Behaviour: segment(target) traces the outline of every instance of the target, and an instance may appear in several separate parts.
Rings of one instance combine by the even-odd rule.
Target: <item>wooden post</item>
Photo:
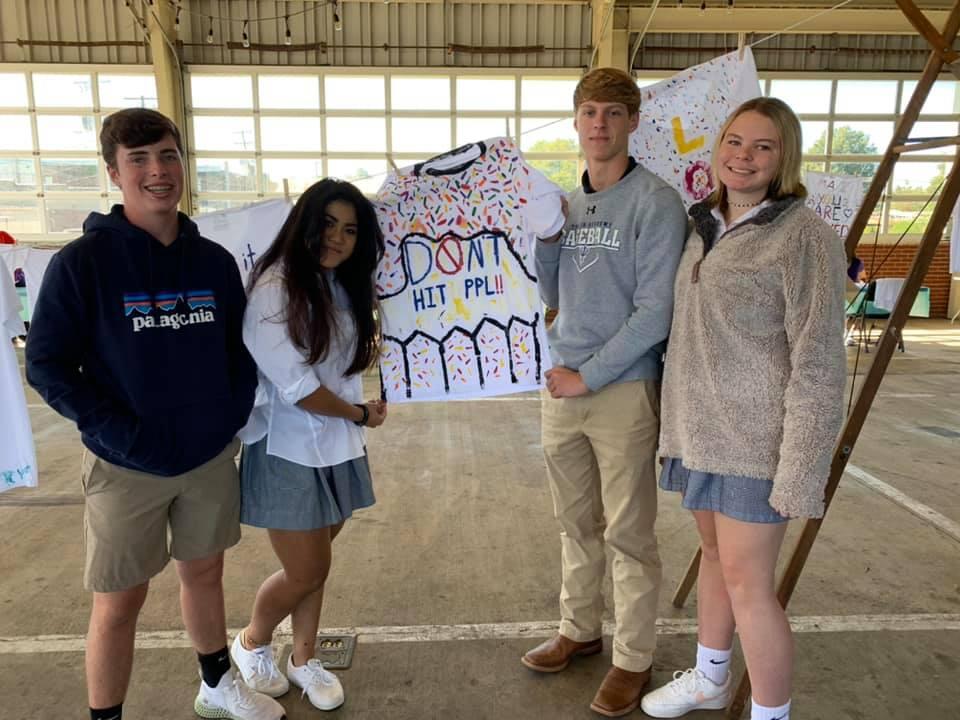
[[[697,578],[702,554],[702,549],[699,546],[689,563],[683,579],[677,588],[672,601],[673,606],[677,608],[682,608]]]

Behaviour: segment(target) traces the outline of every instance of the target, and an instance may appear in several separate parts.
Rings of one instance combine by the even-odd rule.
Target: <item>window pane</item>
[[[828,128],[828,123],[819,121],[801,121],[803,152],[809,154],[826,154],[826,135]]]
[[[100,199],[94,196],[78,198],[60,197],[55,198],[47,197],[45,203],[46,209],[47,233],[67,233],[78,236],[82,234],[82,223],[91,212],[101,210]]]
[[[296,76],[262,75],[258,79],[260,108],[272,109],[308,109],[319,110],[320,105],[319,94],[319,76]]]
[[[27,88],[25,75],[21,73],[0,73],[0,107],[21,107],[26,108],[28,104]]]
[[[386,152],[386,123],[384,118],[360,118],[352,117],[334,118],[327,118],[327,150],[334,152],[351,151],[374,152]]]
[[[0,192],[36,191],[36,179],[33,159],[25,158],[0,158]]]
[[[382,184],[387,173],[387,167],[386,162],[378,160],[362,159],[330,159],[328,163],[330,176],[350,181],[366,194],[374,196]]]
[[[573,93],[577,83],[578,79],[552,78],[521,78],[521,110],[552,110],[571,111],[573,107]]]
[[[256,200],[255,196],[248,200],[237,199],[231,200],[226,200],[198,199],[197,204],[198,214],[202,214],[235,208],[250,204]]]
[[[392,122],[392,148],[394,152],[442,152],[451,149],[451,140],[450,121],[446,118],[394,118]]]
[[[302,151],[321,151],[321,126],[319,117],[292,118],[282,117],[262,117],[260,123],[262,149],[269,151],[285,150]]]
[[[644,78],[638,78],[636,81],[638,88],[643,88],[660,82],[666,78],[658,78],[646,77]]]
[[[515,122],[513,117],[507,118],[460,118],[456,119],[457,146],[497,137],[505,136],[514,137],[516,133]]]
[[[94,116],[41,116],[37,115],[37,122],[39,146],[41,150],[53,149],[58,150],[88,150],[95,151],[97,147]]]
[[[252,79],[250,75],[238,76],[219,76],[191,75],[190,81],[191,87],[192,107],[197,108],[234,108],[253,109]]]
[[[368,109],[383,110],[385,106],[385,95],[384,80],[382,76],[325,76],[325,105],[327,109]]]
[[[255,147],[254,122],[252,117],[194,117],[194,143],[197,150],[208,150],[253,151]]]
[[[935,191],[943,180],[948,169],[948,163],[913,162],[901,161],[894,166],[894,183],[893,187],[895,193],[912,193],[928,196]]]
[[[891,114],[895,112],[897,81],[879,81],[839,80],[837,85],[836,106],[836,113],[852,113]]]
[[[90,75],[72,74],[48,74],[34,73],[33,78],[34,97],[37,107],[79,107],[92,108],[93,102],[91,80]]]
[[[158,101],[155,80],[153,76],[145,75],[110,75],[100,74],[98,78],[99,86],[99,98],[101,107],[108,108],[118,108],[139,107],[157,109]]]
[[[538,170],[542,173],[550,180],[558,185],[566,191],[571,191],[577,186],[579,179],[577,172],[577,161],[572,159],[568,160],[540,160],[532,159],[528,161],[530,165]]]
[[[833,134],[832,151],[833,155],[854,154],[867,154],[880,155],[884,153],[892,137],[893,131],[893,122],[869,122],[843,121],[834,125]]]
[[[272,193],[283,192],[283,180],[287,179],[290,193],[300,193],[323,177],[323,171],[322,160],[318,159],[264,159],[262,163],[263,175],[263,193]]]
[[[33,150],[32,133],[29,116],[25,115],[0,115],[0,149],[7,150]]]
[[[65,159],[41,158],[41,175],[43,179],[43,187],[45,191],[95,191],[100,189],[99,164],[97,159]]]
[[[825,162],[804,162],[802,166],[804,172],[808,171],[821,172],[825,171]]]
[[[960,111],[960,102],[958,102],[958,89],[960,85],[955,81],[938,80],[933,85],[921,110],[921,114],[952,114]],[[917,81],[904,81],[901,99],[901,111],[905,109],[917,85]]]
[[[910,133],[910,139],[921,139],[925,138],[929,140],[946,137],[952,137],[958,135],[958,124],[954,122],[916,122]],[[957,146],[947,146],[908,153],[908,157],[919,155],[953,155]]]
[[[889,210],[889,222],[888,233],[899,235],[905,233],[912,234],[922,234],[926,228],[935,207],[935,203],[929,203],[923,211],[924,201],[891,202]]]
[[[863,178],[863,182],[864,192],[868,189],[871,183],[879,165],[877,162],[831,162],[829,171],[828,172],[832,174],[856,176]]]
[[[458,77],[456,80],[457,108],[463,110],[493,111],[498,110],[514,110],[516,102],[515,95],[515,80],[511,78]]]
[[[797,113],[828,113],[830,108],[831,81],[809,80],[772,80],[770,95],[782,99]]]
[[[448,78],[432,77],[407,77],[393,76],[391,80],[391,101],[393,109],[408,110],[450,110],[450,83]]]
[[[525,151],[553,151],[578,152],[578,136],[576,131],[573,127],[573,118],[552,119],[548,118],[521,118],[521,149]]]
[[[39,201],[35,199],[14,200],[0,199],[0,229],[8,232],[15,237],[20,234],[29,233],[41,233],[41,226]]]
[[[197,172],[196,185],[198,192],[252,192],[256,191],[256,164],[254,160],[244,159],[197,158],[196,163]]]

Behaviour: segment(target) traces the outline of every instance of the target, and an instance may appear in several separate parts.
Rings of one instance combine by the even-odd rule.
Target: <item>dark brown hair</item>
[[[639,111],[641,95],[636,83],[628,73],[615,68],[604,67],[594,69],[586,74],[578,83],[574,92],[574,107],[575,111],[583,102],[589,101],[621,103],[625,105],[630,115],[634,115]]]
[[[108,166],[115,167],[117,147],[135,148],[156,143],[168,134],[172,136],[181,155],[184,155],[181,135],[173,121],[155,110],[142,108],[129,108],[112,113],[103,122],[100,137],[101,151],[105,162]]]
[[[276,265],[288,297],[284,319],[292,342],[307,354],[308,364],[313,364],[326,357],[332,334],[337,332],[333,310],[332,289],[319,263],[321,257],[328,204],[340,200],[353,206],[357,216],[357,240],[352,254],[334,270],[336,278],[348,295],[357,333],[357,343],[353,358],[344,375],[351,375],[371,367],[379,356],[379,326],[374,311],[376,307],[375,273],[377,264],[384,253],[384,240],[372,203],[351,183],[334,179],[324,179],[311,186],[299,198],[273,243],[255,264],[248,281],[250,291],[267,269]]]

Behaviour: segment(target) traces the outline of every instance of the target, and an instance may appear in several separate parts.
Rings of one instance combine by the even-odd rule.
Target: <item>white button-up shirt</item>
[[[711,213],[718,222],[719,226],[717,236],[718,239],[727,232],[757,215],[760,211],[771,204],[770,199],[765,199],[758,205],[752,208],[742,215],[733,221],[728,226],[721,210],[717,207],[711,208]]]
[[[345,290],[329,274],[335,305],[335,324],[327,356],[310,366],[304,353],[289,337],[286,318],[287,296],[280,273],[269,270],[260,278],[249,296],[243,323],[243,341],[257,364],[259,381],[253,413],[238,437],[248,445],[267,437],[267,453],[309,467],[329,467],[362,456],[365,451],[365,430],[348,419],[319,415],[301,408],[296,403],[323,386],[348,403],[363,403],[361,374],[343,377],[355,353],[356,332]]]

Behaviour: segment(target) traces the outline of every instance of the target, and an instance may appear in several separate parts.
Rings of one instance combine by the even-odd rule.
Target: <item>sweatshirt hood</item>
[[[111,209],[109,213],[105,214],[97,212],[91,212],[85,220],[82,228],[84,234],[95,232],[106,232],[117,233],[127,237],[140,234],[153,238],[148,232],[131,224],[125,217],[122,205],[116,204]],[[185,214],[178,212],[178,240],[185,238],[195,239],[200,237],[199,229],[195,223]]]

